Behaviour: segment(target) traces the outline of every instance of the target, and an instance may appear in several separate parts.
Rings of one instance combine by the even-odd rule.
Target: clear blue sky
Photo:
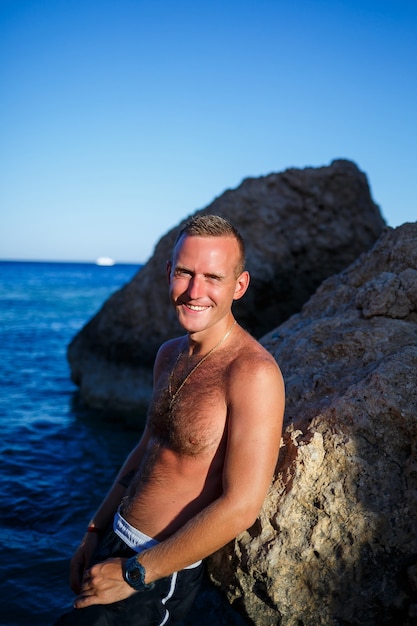
[[[417,2],[413,0],[205,0],[0,0],[0,259],[93,260],[105,254],[119,261],[146,262],[160,236],[197,209],[203,208],[226,189],[237,187],[244,178],[282,171],[288,167],[325,166],[336,158],[350,158],[367,174],[376,203],[390,226],[417,220]]]

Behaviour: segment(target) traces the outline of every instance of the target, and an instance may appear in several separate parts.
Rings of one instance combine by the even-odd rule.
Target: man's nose
[[[204,278],[199,276],[192,276],[189,281],[187,290],[188,294],[191,299],[197,299],[204,295]]]

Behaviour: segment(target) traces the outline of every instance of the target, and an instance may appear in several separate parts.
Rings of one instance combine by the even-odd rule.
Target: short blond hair
[[[227,220],[221,216],[210,214],[201,214],[191,218],[179,232],[175,241],[174,248],[182,236],[219,237],[233,237],[237,241],[239,249],[239,261],[236,267],[236,276],[238,276],[245,270],[246,256],[245,243],[239,231]]]

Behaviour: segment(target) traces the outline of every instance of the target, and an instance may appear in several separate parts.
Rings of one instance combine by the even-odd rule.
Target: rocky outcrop
[[[247,265],[252,277],[251,286],[244,299],[237,302],[234,309],[237,319],[258,338],[297,311],[325,278],[343,269],[361,253],[371,247],[383,229],[384,223],[378,208],[372,200],[365,175],[351,162],[339,160],[323,168],[290,169],[282,173],[244,181],[236,190],[226,192],[200,213],[215,213],[226,217],[239,228],[247,243]],[[160,343],[181,333],[168,300],[165,269],[176,235],[185,220],[160,240],[152,257],[132,281],[110,298],[96,316],[82,329],[69,346],[68,355],[74,382],[79,385],[82,398],[92,407],[127,410],[144,410],[148,401],[152,382],[150,368]]]
[[[345,271],[326,280],[300,312],[261,340],[281,365],[286,383],[287,404],[283,442],[275,479],[257,524],[210,560],[211,575],[253,624],[260,626],[328,626],[332,625],[358,626],[417,625],[417,223],[385,231],[371,251],[363,255]]]

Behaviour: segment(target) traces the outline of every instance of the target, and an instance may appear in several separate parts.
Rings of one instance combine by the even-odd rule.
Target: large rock
[[[339,160],[324,168],[292,169],[256,179],[247,179],[235,190],[226,192],[200,213],[215,213],[230,219],[241,231],[247,243],[248,258],[247,265],[252,277],[252,283],[244,299],[235,304],[235,316],[255,336],[260,337],[297,311],[325,278],[343,269],[361,253],[371,247],[383,229],[384,223],[378,208],[372,200],[365,175],[351,162]],[[87,404],[99,408],[130,410],[144,410],[148,401],[152,384],[150,368],[160,343],[181,332],[168,301],[165,269],[176,235],[185,220],[160,240],[152,257],[132,281],[110,298],[99,312],[72,341],[68,353],[74,382],[80,386],[81,396]]]
[[[287,404],[283,442],[276,476],[258,523],[210,560],[211,576],[256,626],[335,626],[417,625],[417,223],[385,231],[371,251],[363,255],[346,270],[324,282],[300,313],[263,338],[262,342],[281,365],[286,383]]]

